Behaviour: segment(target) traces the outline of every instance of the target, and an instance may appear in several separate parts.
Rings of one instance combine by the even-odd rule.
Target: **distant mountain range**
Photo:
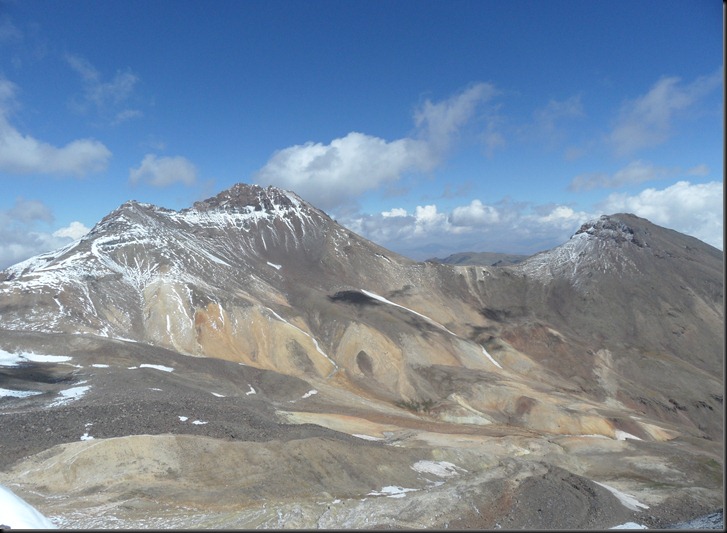
[[[630,521],[656,528],[723,507],[724,253],[700,241],[629,214],[606,215],[584,224],[564,245],[529,257],[498,254],[463,254],[417,263],[360,237],[290,191],[240,184],[180,212],[131,201],[109,214],[78,242],[14,265],[0,273],[0,482],[63,527],[310,527],[607,528]]]
[[[427,259],[427,261],[445,264],[458,265],[465,266],[469,265],[492,266],[503,266],[515,264],[521,262],[529,256],[525,255],[511,254],[489,252],[460,252],[448,256],[444,258],[433,258]]]

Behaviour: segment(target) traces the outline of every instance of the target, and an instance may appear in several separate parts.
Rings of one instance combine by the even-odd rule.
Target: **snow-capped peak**
[[[272,213],[299,209],[304,206],[308,208],[313,208],[294,193],[272,186],[265,187],[241,183],[239,183],[213,197],[195,203],[192,208],[184,211],[196,210],[201,211],[224,209],[229,211],[258,212],[262,211]]]
[[[589,221],[583,224],[573,237],[585,233],[592,236],[612,240],[617,243],[630,242],[640,247],[644,247],[644,243],[636,237],[633,227],[624,221],[629,217],[637,218],[633,215],[603,215],[597,219]]]

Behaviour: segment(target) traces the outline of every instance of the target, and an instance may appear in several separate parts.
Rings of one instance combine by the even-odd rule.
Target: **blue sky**
[[[606,213],[631,212],[723,248],[723,105],[722,2],[717,0],[421,1],[43,1],[0,1],[0,268],[75,240],[111,211],[130,198],[178,210],[242,181],[291,189],[350,228],[384,246],[419,260],[465,250],[533,253],[565,242],[585,220]]]

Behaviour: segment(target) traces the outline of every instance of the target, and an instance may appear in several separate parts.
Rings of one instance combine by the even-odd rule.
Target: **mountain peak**
[[[194,203],[192,209],[199,211],[205,211],[221,209],[236,211],[263,211],[270,212],[295,208],[306,203],[294,193],[272,186],[264,187],[254,184],[237,183],[231,187],[208,199]]]
[[[603,215],[596,219],[584,223],[574,235],[585,234],[613,241],[618,244],[626,242],[630,242],[639,247],[648,246],[638,235],[645,220],[634,215],[622,213],[613,215]]]

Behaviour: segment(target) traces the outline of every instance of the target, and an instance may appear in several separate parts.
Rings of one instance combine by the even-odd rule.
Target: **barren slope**
[[[454,266],[412,262],[353,234],[290,192],[241,184],[179,213],[131,201],[106,217],[87,236],[63,250],[34,258],[0,273],[0,375],[1,481],[63,525],[87,527],[277,527],[444,527],[609,527],[630,519],[653,526],[710,511],[722,504],[723,362],[723,254],[701,242],[629,215],[613,215],[587,224],[566,244],[509,267]]]

